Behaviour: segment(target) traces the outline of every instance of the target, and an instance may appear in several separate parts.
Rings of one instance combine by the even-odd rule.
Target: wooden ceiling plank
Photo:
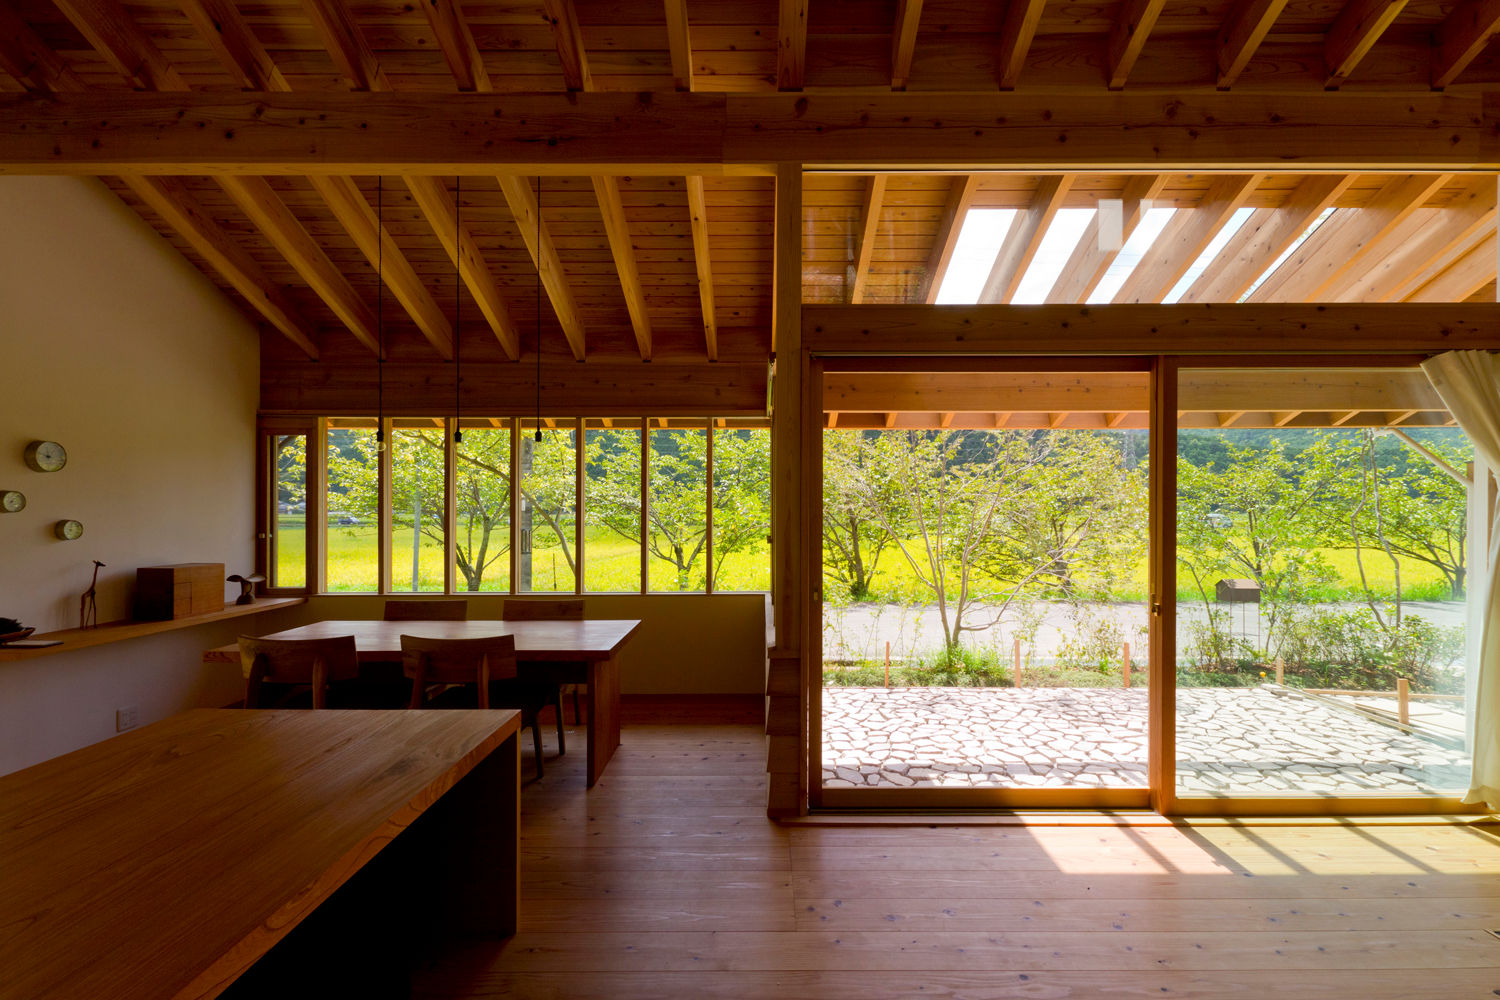
[[[1431,68],[1431,88],[1440,90],[1450,85],[1481,53],[1500,29],[1500,0],[1461,0],[1438,26],[1435,36]]]
[[[1158,173],[1145,175],[1133,175],[1126,181],[1122,195],[1123,215],[1120,245],[1109,249],[1099,247],[1099,217],[1097,211],[1046,298],[1047,303],[1083,303],[1102,280],[1123,246],[1141,222],[1154,199],[1158,198],[1168,181],[1169,174]]]
[[[183,78],[146,32],[137,25],[121,2],[117,0],[58,0],[57,6],[108,64],[138,89],[180,92],[189,89]]]
[[[382,350],[375,314],[283,201],[263,178],[247,176],[226,176],[218,179],[221,186],[238,207],[358,340],[378,356]]]
[[[459,268],[462,279],[508,357],[512,360],[520,359],[519,331],[511,317],[495,280],[484,259],[482,251],[467,225],[460,225],[455,205],[443,183],[436,178],[424,175],[405,175],[403,179],[418,206],[449,257]]]
[[[501,175],[497,179],[511,213],[525,242],[575,359],[581,361],[585,358],[585,334],[568,280],[563,269],[550,233],[545,224],[539,224],[536,196],[527,179],[513,175]]]
[[[1224,175],[1215,178],[1197,208],[1178,209],[1115,296],[1115,302],[1160,302],[1182,277],[1223,227],[1254,193],[1265,176],[1260,174]]]
[[[607,238],[626,304],[641,360],[650,360],[652,356],[652,333],[650,320],[646,310],[645,295],[638,270],[633,243],[621,196],[617,178],[597,175],[591,179],[602,216]]]
[[[1449,303],[1463,301],[1496,279],[1497,267],[1497,247],[1496,234],[1492,231],[1467,253],[1406,298],[1405,302],[1420,303]]]
[[[388,91],[392,89],[388,79],[358,25],[353,19],[342,0],[301,0],[302,8],[321,37],[336,66],[355,91]]]
[[[1244,70],[1287,4],[1288,0],[1239,0],[1227,18],[1218,36],[1217,77],[1217,90],[1230,89]]]
[[[807,35],[807,14],[808,0],[779,0],[777,76],[777,89],[784,91],[800,91],[804,87]]]
[[[873,174],[869,178],[866,186],[857,255],[854,264],[853,280],[850,285],[848,301],[855,304],[863,300],[869,276],[869,269],[872,261],[885,191],[888,179],[885,174]]]
[[[1324,89],[1333,90],[1339,88],[1406,6],[1407,0],[1347,0],[1327,32],[1324,43],[1326,73]]]
[[[998,253],[978,299],[982,303],[1009,302],[1015,295],[1046,234],[1072,187],[1075,175],[1064,174],[1042,176],[1028,208],[1017,214]]]
[[[221,277],[234,288],[269,322],[313,360],[320,358],[315,339],[315,326],[304,317],[276,283],[267,277],[250,254],[219,227],[205,209],[192,197],[183,181],[177,178],[124,177],[123,182],[204,258]]]
[[[424,336],[444,360],[452,360],[454,347],[452,326],[354,181],[347,177],[314,177],[308,179],[371,266],[379,269],[384,286],[389,289]]]
[[[54,51],[12,8],[6,0],[0,0],[0,67],[29,89],[37,91],[73,92],[86,90],[86,85],[64,58]]]
[[[487,92],[493,89],[481,54],[457,0],[426,0],[422,4],[434,36],[461,91]]]
[[[951,181],[948,197],[939,222],[935,241],[915,295],[916,301],[934,304],[958,241],[964,220],[978,190],[979,175],[958,175]]]
[[[710,242],[704,181],[700,175],[689,175],[687,179],[687,191],[703,328],[708,359],[713,362],[718,359],[717,329],[712,257],[712,250]]]
[[[584,48],[576,11],[572,0],[544,0],[545,18],[552,29],[567,91],[574,92],[593,90],[593,84]]]
[[[1126,0],[1118,12],[1110,33],[1107,62],[1107,87],[1112,90],[1122,89],[1162,11],[1166,0]]]
[[[1000,26],[998,44],[998,66],[999,88],[1006,91],[1014,89],[1022,71],[1043,12],[1046,0],[1009,0]]]
[[[909,80],[916,42],[919,31],[923,0],[899,0],[892,33],[892,56],[891,89],[898,91],[905,91]]]
[[[693,61],[689,21],[685,0],[663,0],[669,47],[675,89],[679,91],[693,91]]]
[[[1275,261],[1328,208],[1350,188],[1356,178],[1353,174],[1317,174],[1302,178],[1280,208],[1258,210],[1227,244],[1178,302],[1236,302],[1251,287],[1271,261]]]
[[[231,0],[179,0],[180,6],[199,34],[215,52],[221,64],[235,75],[242,89],[253,91],[287,91],[291,89],[276,64]]]

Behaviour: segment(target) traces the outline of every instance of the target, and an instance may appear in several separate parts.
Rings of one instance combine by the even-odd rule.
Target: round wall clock
[[[37,440],[30,443],[26,448],[24,454],[24,461],[32,470],[40,472],[55,472],[66,466],[67,456],[65,449],[57,442]]]
[[[25,495],[19,491],[11,490],[0,491],[0,511],[7,512],[18,512],[24,509],[27,501]]]
[[[54,529],[55,536],[62,540],[77,540],[83,533],[83,526],[80,521],[73,519],[64,519],[56,522]]]

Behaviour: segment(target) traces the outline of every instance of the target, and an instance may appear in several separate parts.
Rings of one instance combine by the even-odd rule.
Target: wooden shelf
[[[217,621],[253,615],[305,604],[307,599],[303,597],[261,598],[249,605],[227,604],[219,611],[161,621],[141,621],[127,620],[107,623],[88,629],[72,629],[32,635],[31,639],[59,639],[63,644],[49,647],[12,649],[0,646],[0,662],[19,661],[101,645],[125,641],[149,635],[178,630]]]

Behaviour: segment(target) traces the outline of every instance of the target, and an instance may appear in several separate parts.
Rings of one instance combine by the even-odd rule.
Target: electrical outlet
[[[116,715],[116,727],[117,733],[133,729],[138,725],[138,706],[131,705],[117,708]]]

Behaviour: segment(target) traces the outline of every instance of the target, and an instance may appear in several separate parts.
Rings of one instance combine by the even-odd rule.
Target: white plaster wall
[[[258,331],[218,290],[98,181],[68,178],[0,177],[0,489],[20,489],[29,500],[23,513],[0,514],[0,613],[45,631],[76,626],[79,596],[88,585],[94,558],[104,562],[97,597],[101,622],[129,616],[136,567],[190,561],[224,562],[231,572],[252,566],[254,426],[258,389]],[[141,725],[193,705],[222,705],[240,694],[236,671],[202,667],[195,652],[233,637],[239,626],[232,622],[0,666],[0,772],[6,772],[111,736],[117,706],[139,705]],[[32,439],[58,440],[68,449],[68,466],[55,474],[33,473],[22,461],[23,448]],[[86,525],[82,540],[56,541],[51,525],[60,518],[76,518]]]

